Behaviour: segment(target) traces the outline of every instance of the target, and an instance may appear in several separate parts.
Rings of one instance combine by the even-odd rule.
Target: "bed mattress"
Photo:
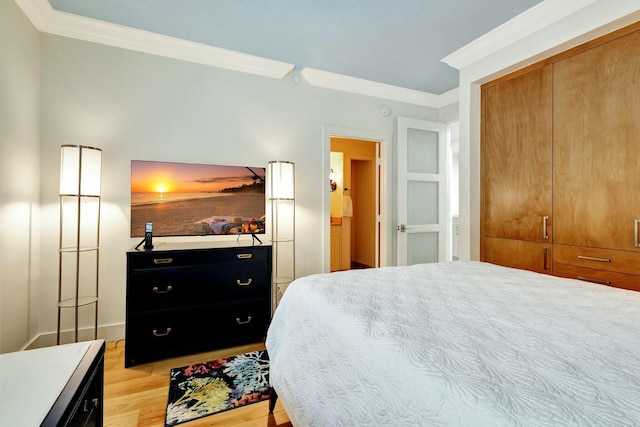
[[[271,383],[279,395],[285,398],[299,426],[395,426],[406,425],[523,426],[566,425],[623,426],[640,425],[640,293],[477,262],[454,262],[321,274],[298,279],[289,286],[274,315],[266,341],[271,363]]]

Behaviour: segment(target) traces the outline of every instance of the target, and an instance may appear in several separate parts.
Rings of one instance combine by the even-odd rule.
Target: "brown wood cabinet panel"
[[[504,266],[528,270],[548,274],[552,274],[552,246],[548,244],[542,243],[519,240],[495,238],[486,237],[484,240],[484,261]]]
[[[640,275],[640,253],[633,252],[574,246],[558,245],[554,245],[553,256],[553,260],[554,264],[568,264],[590,268]]]
[[[547,66],[484,90],[484,135],[483,148],[484,192],[483,197],[484,219],[484,235],[489,236],[543,242],[551,242],[551,217],[547,223],[547,240],[543,234],[543,218],[552,214],[552,67]]]
[[[640,52],[640,33],[636,32],[554,63],[553,114],[553,197],[554,243],[615,249],[638,250],[634,245],[634,218],[640,218],[640,193],[639,189],[640,165]]]
[[[587,268],[573,265],[559,264],[554,264],[554,275],[557,276],[577,279],[593,283],[626,289],[640,291],[640,276],[603,270]]]

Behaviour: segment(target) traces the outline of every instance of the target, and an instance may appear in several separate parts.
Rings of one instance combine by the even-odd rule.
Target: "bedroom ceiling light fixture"
[[[74,309],[74,341],[79,342],[79,307],[94,305],[94,339],[97,339],[98,317],[99,240],[101,191],[102,149],[79,145],[61,145],[61,153],[59,198],[60,209],[59,240],[58,300],[57,345],[61,342],[62,315],[63,309]]]
[[[273,254],[272,283],[272,312],[276,308],[287,287],[295,278],[295,163],[288,161],[270,161],[267,168],[268,192],[268,199],[271,206],[271,237]]]

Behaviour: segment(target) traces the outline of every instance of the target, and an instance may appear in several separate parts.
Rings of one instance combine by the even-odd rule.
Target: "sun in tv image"
[[[131,237],[144,237],[145,222],[153,222],[153,236],[218,235],[265,233],[265,168],[258,167],[213,165],[133,160],[131,164]]]

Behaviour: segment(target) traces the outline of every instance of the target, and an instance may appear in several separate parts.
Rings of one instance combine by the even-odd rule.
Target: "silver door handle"
[[[404,224],[400,224],[397,229],[401,232],[406,232],[407,229],[411,229],[412,227],[407,226]]]
[[[549,239],[549,238],[547,230],[547,225],[549,217],[547,216],[543,216],[543,239]]]

